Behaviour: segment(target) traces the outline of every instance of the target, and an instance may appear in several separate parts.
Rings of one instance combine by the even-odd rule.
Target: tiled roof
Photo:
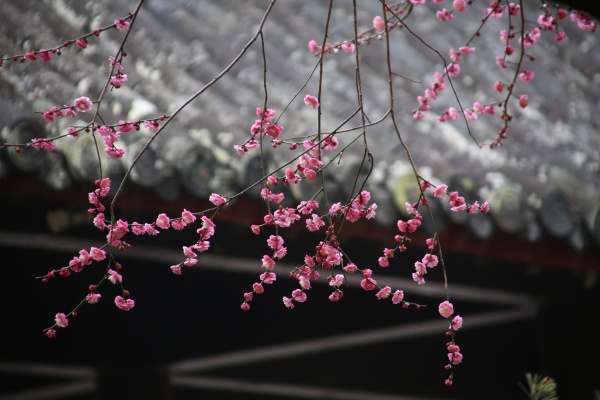
[[[395,101],[402,133],[423,176],[461,190],[469,200],[490,200],[493,214],[467,220],[438,206],[456,224],[468,223],[473,233],[485,239],[495,228],[535,242],[543,232],[568,239],[576,250],[600,243],[600,90],[600,43],[596,34],[579,32],[566,20],[563,28],[569,33],[564,43],[555,44],[549,32],[531,52],[538,60],[524,64],[537,74],[533,81],[516,87],[529,95],[530,105],[524,110],[512,108],[516,118],[501,149],[480,149],[467,133],[464,122],[438,123],[433,114],[416,123],[411,116],[418,97],[431,81],[433,72],[444,69],[440,57],[403,29],[391,31],[393,69],[405,78],[395,77]],[[261,2],[211,1],[146,1],[126,48],[129,55],[123,63],[130,82],[108,95],[101,114],[106,122],[154,117],[170,112],[220,72],[244,46],[254,32],[266,5]],[[229,194],[260,177],[251,155],[237,156],[231,146],[244,141],[255,118],[254,110],[264,102],[262,53],[258,41],[230,74],[189,105],[160,136],[130,176],[132,183],[150,188],[169,183],[173,189],[164,192],[165,199],[174,200],[182,189],[203,197],[214,191]],[[91,38],[89,48],[83,51],[73,46],[63,50],[63,55],[45,65],[41,62],[7,63],[0,71],[0,122],[5,141],[14,141],[15,131],[63,133],[70,122],[65,119],[47,125],[35,111],[42,111],[84,95],[98,96],[108,72],[108,57],[116,52],[122,32],[104,32],[100,39]],[[137,3],[112,0],[81,2],[23,0],[4,4],[0,12],[0,53],[9,55],[56,45],[127,14]],[[281,2],[276,5],[265,29],[269,107],[281,111],[303,85],[317,61],[305,48],[311,38],[320,41],[327,10],[324,2]],[[412,182],[404,153],[389,122],[368,128],[369,146],[376,160],[370,188],[379,204],[379,222],[389,226],[403,211],[402,203],[412,195]],[[92,143],[83,136],[57,142],[59,152],[14,155],[12,151],[2,153],[0,172],[9,174],[11,168],[40,172],[43,182],[60,191],[72,181],[96,179]],[[503,49],[496,33],[484,34],[473,42],[477,57],[463,57],[461,74],[453,83],[465,109],[475,101],[483,103],[501,100],[491,90],[495,80],[509,81],[510,76],[495,65],[494,58]],[[327,56],[322,99],[324,131],[335,129],[356,107],[354,56],[340,53]],[[381,117],[389,106],[383,42],[375,40],[370,46],[361,46],[361,76],[367,113],[372,122]],[[478,21],[462,23],[457,19],[440,26],[429,7],[419,7],[407,21],[410,27],[447,58],[447,50],[464,45],[470,34],[477,29]],[[305,108],[301,100],[305,93],[316,94],[317,82],[313,77],[281,119],[287,136],[302,136],[316,132],[316,111]],[[347,195],[362,150],[360,142],[348,149],[339,164],[332,164],[336,180],[328,184]],[[334,10],[330,41],[340,41],[352,37],[352,14],[346,4]],[[149,136],[143,132],[123,138],[128,154],[120,162],[106,160],[112,175],[121,176],[142,140]],[[492,140],[501,124],[497,116],[470,122],[470,130],[478,141]],[[380,6],[374,1],[359,14],[363,29],[369,27],[373,16],[380,13]],[[431,105],[436,114],[457,103],[450,91]],[[292,159],[269,148],[267,152],[272,161]],[[339,134],[342,144],[349,143],[352,133]],[[483,29],[500,31],[498,20]],[[534,17],[538,9],[528,4]],[[356,118],[348,125],[356,126]]]

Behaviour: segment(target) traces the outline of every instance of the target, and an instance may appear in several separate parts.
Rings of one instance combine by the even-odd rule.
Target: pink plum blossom
[[[130,299],[126,299],[119,295],[115,297],[115,305],[120,309],[124,311],[128,311],[132,309],[135,305],[135,304],[134,300]]]
[[[126,74],[124,74],[118,73],[118,74],[112,77],[111,76],[110,82],[112,86],[116,89],[121,88],[124,83],[128,81],[128,78]]]
[[[90,293],[86,295],[86,301],[90,304],[94,304],[98,303],[99,299],[101,298],[101,294],[97,293]]]
[[[287,308],[292,309],[294,308],[294,304],[293,304],[292,300],[285,296],[283,298],[283,302],[284,304]]]
[[[75,109],[80,112],[86,112],[90,111],[92,107],[92,103],[90,99],[87,97],[81,97],[76,99],[75,98],[74,105]]]
[[[170,225],[170,219],[165,213],[161,213],[157,218],[156,223],[157,226],[162,229],[169,229]]]
[[[518,101],[519,105],[521,108],[525,108],[527,107],[529,103],[528,100],[528,96],[527,94],[523,94],[518,97]]]
[[[298,302],[305,302],[307,298],[307,297],[306,293],[302,290],[301,289],[297,289],[292,292],[293,301],[294,300]]]
[[[394,304],[398,304],[403,301],[404,294],[402,290],[396,290],[392,296],[392,303]]]
[[[457,330],[462,327],[463,320],[461,316],[457,315],[452,319],[449,329],[456,330]]]
[[[108,278],[109,281],[114,284],[123,282],[122,281],[122,277],[117,271],[110,269],[109,268],[108,275],[109,275]]]
[[[443,301],[439,306],[439,312],[441,316],[445,318],[449,318],[453,313],[454,311],[452,303],[448,301]]]
[[[341,49],[346,52],[349,53],[353,53],[355,50],[355,45],[351,42],[345,42],[341,45]]]
[[[358,270],[357,266],[353,263],[350,263],[343,267],[343,269],[345,272],[352,273],[356,272]]]
[[[439,184],[434,191],[434,197],[440,198],[444,196],[446,194],[448,187],[448,186],[444,184]]]
[[[314,96],[310,95],[306,95],[304,99],[304,103],[310,108],[314,108],[312,109],[319,107],[319,100]]]
[[[218,194],[214,193],[212,193],[209,198],[209,199],[214,205],[218,207],[221,206],[227,202],[226,198]]]
[[[387,286],[383,287],[385,288],[380,289],[376,295],[376,296],[379,300],[388,298],[390,296],[391,292],[391,287]]]
[[[125,31],[129,30],[130,27],[130,23],[122,19],[118,19],[114,21],[115,27],[116,29],[121,31]]]
[[[383,31],[385,27],[385,23],[384,19],[380,16],[376,16],[373,20],[373,27],[375,31]]]
[[[454,10],[460,13],[464,12],[466,8],[466,1],[464,0],[454,0],[453,2],[453,6]]]
[[[57,313],[55,316],[55,325],[61,328],[65,328],[67,327],[69,322],[68,319],[64,313]]]

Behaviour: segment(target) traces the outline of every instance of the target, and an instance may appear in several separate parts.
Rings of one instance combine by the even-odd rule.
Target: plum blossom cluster
[[[257,108],[256,113],[259,118],[254,123],[250,129],[251,137],[244,145],[235,145],[234,148],[239,155],[243,155],[248,152],[248,150],[260,147],[260,141],[263,136],[269,136],[275,147],[282,142],[277,140],[277,139],[283,131],[284,127],[273,122],[276,112],[274,109],[267,109],[266,111],[261,108]]]
[[[321,46],[314,40],[309,41],[308,45],[308,49],[314,56],[318,56],[329,53],[338,53],[340,50],[346,53],[354,53],[356,50],[356,45],[370,45],[373,39],[383,40],[383,35],[395,28],[403,28],[401,16],[409,14],[413,3],[411,2],[401,2],[394,5],[387,6],[388,13],[396,17],[397,21],[393,23],[388,21],[387,26],[383,17],[379,16],[374,17],[371,28],[358,33],[356,38],[347,40],[330,43],[328,42]]]
[[[482,27],[489,18],[499,19],[506,15],[509,20],[508,31],[504,30],[500,31],[500,38],[504,45],[502,54],[495,58],[496,64],[504,69],[510,64],[517,65],[513,81],[506,83],[498,81],[494,85],[494,92],[501,93],[507,88],[505,99],[483,105],[476,101],[471,109],[458,110],[454,107],[450,107],[441,114],[436,117],[438,121],[443,122],[456,120],[463,118],[468,121],[475,120],[483,114],[492,115],[496,114],[494,105],[504,109],[498,114],[503,121],[495,139],[487,144],[492,148],[499,147],[507,136],[509,124],[513,117],[508,111],[508,103],[511,98],[515,97],[520,108],[526,108],[529,104],[529,96],[525,93],[515,95],[513,91],[518,77],[523,82],[531,82],[535,73],[522,67],[524,57],[534,62],[536,57],[530,53],[531,48],[537,43],[543,32],[555,32],[555,41],[561,41],[565,38],[566,34],[560,27],[559,23],[569,17],[582,30],[592,31],[596,30],[596,24],[588,13],[575,10],[568,11],[556,5],[554,13],[546,3],[542,3],[542,12],[537,19],[537,27],[527,31],[526,26],[515,27],[514,20],[522,11],[519,4],[493,0],[485,10],[485,15],[482,19]],[[424,118],[432,103],[446,86],[445,77],[451,78],[456,77],[461,73],[460,62],[461,56],[472,53],[476,50],[469,43],[480,35],[481,26],[478,32],[463,46],[456,50],[450,49],[450,62],[445,68],[442,74],[436,72],[431,87],[425,90],[424,94],[417,98],[419,107],[412,111],[414,120]],[[472,2],[464,0],[453,0],[451,9],[444,8],[435,14],[440,22],[452,21],[457,13],[463,13]],[[410,4],[416,6],[426,4],[428,0],[409,0]],[[432,0],[438,4],[445,3],[445,0]],[[519,56],[515,61],[510,59],[512,55]],[[518,40],[518,46],[513,45],[514,40]]]
[[[210,243],[209,239],[215,234],[215,225],[213,221],[204,215],[200,218],[202,222],[201,227],[197,229],[198,239],[192,246],[183,246],[183,253],[185,257],[184,261],[170,267],[171,271],[176,275],[180,275],[182,266],[190,267],[196,265],[198,254],[207,251],[210,247]],[[187,224],[196,220],[195,216],[184,209],[184,214],[178,224]]]
[[[73,273],[81,273],[85,267],[97,262],[104,261],[107,257],[106,251],[101,248],[91,247],[89,251],[85,249],[80,250],[79,255],[72,258],[68,265],[59,269],[49,271],[41,280],[45,283],[57,276],[68,278]],[[131,294],[122,287],[123,278],[120,271],[122,267],[120,263],[116,262],[112,262],[112,258],[105,274],[100,282],[108,281],[121,287],[121,294],[116,296],[114,300],[115,305],[121,310],[128,311],[132,309],[135,305],[135,301],[127,297]],[[97,188],[88,194],[89,203],[93,206],[88,210],[92,214],[96,214],[94,223],[108,229],[111,226],[104,223],[104,216],[103,212],[105,208],[100,199],[105,198],[108,194],[110,190],[110,180],[107,178],[95,181]],[[75,309],[68,314],[60,313],[56,313],[54,325],[45,330],[46,336],[52,338],[56,336],[56,328],[66,328],[69,322],[68,317],[76,317],[78,309],[85,303],[81,302]],[[97,291],[98,285],[89,285],[89,292],[85,298],[85,302],[89,304],[95,304],[99,302],[102,296]],[[116,230],[118,235],[124,230],[123,221],[120,221]],[[114,264],[114,269],[109,266]]]
[[[376,204],[369,204],[372,195],[367,191],[363,191],[347,204],[336,203],[331,206],[325,216],[319,216],[313,212],[320,207],[316,200],[303,201],[294,209],[285,210],[289,215],[293,215],[290,224],[299,219],[302,215],[306,215],[306,229],[312,232],[318,231],[326,225],[325,219],[331,221],[325,232],[325,237],[315,248],[315,253],[311,255],[305,255],[303,265],[294,269],[290,275],[298,281],[299,288],[292,291],[290,296],[284,296],[282,300],[285,307],[294,308],[296,303],[301,303],[307,301],[307,291],[311,289],[311,282],[319,278],[322,271],[328,271],[328,283],[333,289],[329,297],[330,301],[336,302],[343,298],[344,293],[341,288],[345,281],[344,273],[351,273],[360,272],[363,277],[360,285],[366,292],[379,288],[375,295],[379,300],[390,298],[394,304],[402,304],[404,308],[412,304],[404,301],[404,294],[400,289],[393,292],[389,286],[379,287],[376,281],[372,276],[372,271],[367,268],[360,270],[342,251],[336,235],[336,223],[343,220],[351,222],[355,222],[362,218],[369,219],[375,217]],[[252,291],[245,293],[241,309],[245,311],[250,309],[250,303],[256,295],[264,292],[264,285],[273,283],[276,279],[274,269],[277,259],[281,259],[287,253],[287,249],[283,246],[283,238],[278,235],[271,235],[267,241],[268,246],[273,250],[272,254],[263,256],[261,264],[265,271],[260,276],[260,280],[252,285]],[[259,234],[262,226],[276,225],[280,227],[287,227],[288,223],[278,225],[271,216],[267,214],[264,225],[252,225],[252,233]],[[335,273],[336,269],[340,269],[340,273]],[[279,211],[284,210],[281,206]]]
[[[92,207],[87,211],[94,216],[93,222],[98,229],[107,231],[107,245],[123,250],[131,246],[124,239],[125,235],[131,232],[135,235],[144,235],[156,236],[163,230],[171,229],[180,230],[193,223],[197,220],[196,214],[184,209],[180,217],[171,219],[164,213],[159,214],[155,222],[149,223],[128,222],[120,219],[113,224],[108,223],[104,214],[105,208],[100,199],[107,197],[110,190],[110,178],[105,178],[96,182],[97,189],[87,195]],[[99,286],[106,281],[119,286],[122,294],[116,296],[114,300],[115,306],[124,311],[130,311],[135,305],[135,301],[129,297],[131,293],[123,287],[123,276],[121,272],[121,264],[113,260],[112,256],[106,272],[99,284],[89,285],[89,292],[84,299],[86,304],[97,304],[102,296],[98,291]],[[207,216],[201,216],[202,224],[197,230],[199,237],[196,243],[190,246],[183,246],[184,261],[171,267],[172,272],[179,275],[183,266],[191,266],[197,264],[197,254],[208,250],[210,246],[209,240],[215,233],[215,224]],[[82,249],[79,254],[70,261],[68,266],[53,270],[43,277],[43,281],[46,282],[58,275],[65,278],[70,276],[72,272],[81,272],[85,266],[107,259],[107,254],[105,250],[93,247],[89,251]],[[56,328],[62,328],[68,326],[68,316],[77,316],[77,311],[85,302],[81,302],[70,314],[59,313],[53,326],[45,330],[47,336],[51,338],[56,336]]]
[[[49,271],[42,280],[44,283],[48,283],[49,280],[56,277],[57,275],[63,278],[68,278],[73,273],[78,273],[83,271],[84,267],[90,265],[94,262],[103,261],[106,257],[106,251],[96,247],[91,247],[89,251],[85,249],[80,250],[78,256],[74,256],[67,266]]]
[[[42,113],[43,118],[48,122],[52,122],[56,118],[69,117],[73,118],[77,116],[77,112],[87,112],[91,110],[93,103],[88,97],[82,97],[75,99],[73,105],[69,106],[57,107],[55,106],[48,110]],[[52,139],[46,138],[32,138],[27,144],[28,147],[34,148],[39,150],[54,151],[56,147]],[[17,152],[20,151],[20,145],[15,145]]]
[[[42,113],[44,119],[49,122],[53,122],[55,118],[69,117],[74,118],[77,116],[77,112],[84,113],[89,111],[92,109],[93,103],[89,98],[84,96],[85,97],[80,97],[74,100],[73,105],[69,106],[57,107],[55,106],[48,110]]]
[[[462,327],[463,323],[463,318],[459,315],[455,315],[451,320],[446,336],[450,337],[450,341],[446,343],[447,355],[449,363],[444,368],[451,373],[445,381],[445,386],[452,386],[454,377],[453,367],[461,363],[463,359],[463,355],[460,351],[460,347],[456,344],[455,339],[456,331]],[[454,308],[453,304],[446,300],[439,304],[438,310],[441,316],[448,319],[454,315]]]
[[[128,81],[128,75],[123,73],[124,72],[124,68],[121,63],[122,58],[128,54],[122,51],[121,55],[121,59],[117,60],[113,57],[109,57],[109,61],[112,68],[116,69],[117,73],[111,77],[109,82],[114,89],[118,89],[122,87],[124,83]]]
[[[130,21],[134,18],[134,13],[129,13],[126,17],[117,19],[111,24],[95,30],[79,37],[73,39],[65,40],[62,44],[46,49],[42,48],[38,50],[32,50],[28,51],[24,54],[8,56],[0,59],[0,67],[3,66],[5,61],[11,60],[15,62],[20,62],[40,60],[44,62],[48,62],[52,60],[54,55],[59,56],[62,54],[62,49],[66,48],[72,44],[76,44],[81,49],[86,49],[89,44],[89,38],[94,37],[99,37],[102,32],[111,29],[115,29],[121,31],[127,31],[130,27]]]

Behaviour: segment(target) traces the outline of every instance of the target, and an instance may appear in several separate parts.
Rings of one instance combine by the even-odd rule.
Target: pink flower
[[[260,294],[264,292],[264,288],[261,283],[257,282],[252,285],[254,293]]]
[[[423,276],[424,275],[419,274],[415,272],[412,275],[413,280],[419,284],[420,285],[425,284],[425,280]]]
[[[445,8],[443,10],[439,11],[436,12],[436,16],[440,22],[444,22],[449,20],[453,20],[454,18],[453,14]]]
[[[280,236],[271,235],[267,241],[267,243],[270,248],[275,250],[282,246],[284,242],[283,238]]]
[[[193,249],[187,246],[183,246],[183,251],[184,255],[188,258],[192,258],[197,257],[197,255],[193,250]]]
[[[504,87],[504,85],[500,82],[495,82],[494,87],[497,92],[501,93],[503,91]]]
[[[464,55],[470,54],[476,51],[474,47],[463,46],[459,48],[459,52]]]
[[[292,300],[287,297],[284,296],[283,299],[283,303],[287,308],[292,309],[294,308],[294,304],[293,304]]]
[[[311,40],[310,42],[309,40],[308,47],[309,51],[310,51],[313,53],[317,53],[318,51],[318,45],[316,41],[315,40]]]
[[[90,99],[87,97],[81,97],[76,99],[75,98],[74,105],[75,109],[80,112],[86,112],[90,111],[92,107],[92,103]]]
[[[77,39],[76,42],[77,46],[78,46],[83,49],[87,48],[88,44],[88,42],[87,38],[80,38],[82,39]]]
[[[425,266],[431,268],[435,267],[438,263],[438,259],[437,256],[431,254],[427,254],[423,257],[422,261]]]
[[[64,313],[57,313],[55,316],[55,325],[61,328],[66,328],[68,325],[68,319],[65,315]]]
[[[105,218],[104,214],[100,213],[95,217],[94,216],[93,222],[94,226],[99,229],[102,230],[106,228],[105,219]]]
[[[89,293],[86,297],[86,301],[90,304],[94,304],[98,303],[99,299],[101,298],[101,294],[95,293]]]
[[[227,199],[222,196],[218,194],[214,193],[212,193],[209,198],[210,201],[218,207],[226,203]]]
[[[48,329],[46,332],[46,336],[49,338],[53,338],[56,337],[56,330],[52,329]]]
[[[357,266],[354,263],[350,263],[343,267],[343,270],[349,273],[353,273],[357,271],[358,270]]]
[[[460,363],[462,361],[463,357],[461,353],[457,351],[458,352],[452,352],[448,353],[448,357],[450,362],[454,365],[456,365]]]
[[[38,53],[39,58],[43,61],[45,62],[49,62],[52,58],[52,54],[51,51],[47,51],[44,49],[40,49]]]
[[[417,261],[416,263],[415,261],[415,270],[418,275],[422,276],[426,274],[427,272],[425,264]]]
[[[362,280],[361,280],[360,284],[363,289],[367,291],[369,291],[375,289],[376,285],[376,281],[370,278],[366,278]]]
[[[454,311],[453,306],[450,302],[446,301],[443,301],[439,306],[439,314],[445,318],[449,318],[452,315]]]
[[[298,302],[305,302],[307,298],[307,296],[305,292],[300,289],[297,289],[292,292],[293,301],[294,300]]]
[[[503,68],[507,68],[507,64],[505,59],[503,57],[497,56],[496,58],[496,62],[499,66]]]
[[[426,244],[428,247],[428,248],[430,251],[434,249],[435,245],[437,245],[437,243],[434,238],[429,238],[427,239],[426,240]]]
[[[529,82],[533,79],[535,74],[533,71],[523,70],[522,71],[519,75],[519,78],[524,82]]]
[[[489,205],[487,201],[480,206],[480,212],[483,214],[487,214],[489,211]]]
[[[121,87],[124,83],[128,81],[128,78],[126,74],[116,73],[118,74],[112,77],[111,76],[110,82],[113,87],[117,89]]]
[[[276,282],[276,274],[272,272],[266,272],[260,275],[260,277],[261,281],[266,284],[272,284],[275,280]]]
[[[379,300],[388,298],[391,293],[391,287],[387,286],[378,291],[378,292],[376,295],[376,296]]]
[[[180,219],[176,219],[171,221],[171,226],[176,230],[182,230],[187,225],[184,221]]]
[[[246,311],[250,310],[250,306],[247,302],[243,302],[240,307],[242,311]]]
[[[528,96],[527,94],[523,94],[518,97],[519,106],[522,108],[526,108],[528,105]]]
[[[455,10],[456,11],[461,13],[465,11],[466,7],[466,1],[464,0],[454,0],[453,3],[453,7]]]
[[[161,213],[157,218],[156,223],[157,226],[162,229],[169,229],[170,225],[170,219],[165,213]]]
[[[385,27],[385,23],[384,19],[380,16],[376,16],[373,20],[373,27],[375,30],[376,31],[383,31]]]
[[[275,261],[270,257],[268,255],[264,255],[262,258],[262,267],[268,270],[273,270],[275,265]]]
[[[394,304],[398,304],[401,302],[402,302],[404,294],[402,290],[396,290],[396,291],[392,296],[392,303]]]
[[[355,50],[355,45],[351,42],[345,42],[341,45],[341,49],[346,52],[349,53],[353,53]]]
[[[117,159],[121,158],[124,154],[124,149],[113,147],[109,148],[106,148],[105,151],[109,157]]]
[[[463,319],[458,315],[456,315],[452,320],[449,329],[456,330],[457,330],[462,327]]]
[[[278,259],[279,259],[283,258],[286,254],[287,252],[287,248],[282,246],[275,251],[273,256]]]
[[[130,26],[130,23],[122,19],[119,19],[114,21],[115,27],[116,29],[121,31],[125,31],[129,30]]]
[[[181,275],[181,269],[180,265],[174,265],[170,267],[171,271],[176,275]]]
[[[314,96],[310,95],[306,95],[304,99],[304,103],[310,108],[314,108],[312,109],[319,107],[319,103],[318,99]]]
[[[435,189],[433,195],[434,193],[434,197],[440,198],[443,197],[446,193],[448,188],[447,185],[443,184],[439,184]]]
[[[340,290],[335,290],[337,291],[332,292],[329,297],[329,300],[333,302],[336,302],[343,298],[343,292]]]
[[[321,227],[325,226],[325,222],[318,215],[314,214],[312,214],[311,219],[307,219],[306,222],[307,229],[312,232],[318,231]]]
[[[342,285],[344,281],[344,275],[340,274],[337,274],[337,275],[329,277],[329,285],[333,287],[338,287]]]
[[[112,284],[121,283],[122,281],[122,276],[117,272],[111,269],[109,269],[108,274],[109,274],[108,279]]]
[[[189,211],[185,209],[184,210],[182,213],[182,218],[185,223],[189,224],[195,221],[196,220],[196,216],[194,215]]]
[[[114,301],[116,306],[120,309],[124,311],[128,311],[132,309],[135,305],[135,304],[134,300],[130,299],[125,299],[121,296],[116,296]]]
[[[105,259],[106,257],[106,252],[103,250],[99,249],[95,247],[91,247],[90,252],[90,254],[91,258],[95,261],[100,261]]]
[[[309,200],[311,201],[303,201],[297,206],[297,210],[302,214],[306,215],[311,213],[318,208],[319,208],[319,204],[318,202],[314,200]]]

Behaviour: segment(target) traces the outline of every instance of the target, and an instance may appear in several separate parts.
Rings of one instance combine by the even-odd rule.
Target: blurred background
[[[440,318],[436,306],[446,298],[441,268],[432,270],[421,287],[411,280],[413,264],[427,252],[425,241],[434,231],[427,222],[414,236],[410,249],[383,271],[376,263],[384,247],[393,247],[397,219],[406,218],[404,202],[416,200],[413,175],[389,121],[368,128],[369,147],[375,159],[368,187],[378,205],[376,222],[348,224],[339,242],[359,267],[374,269],[379,283],[404,290],[408,300],[428,307],[403,309],[378,300],[351,279],[339,304],[328,301],[329,287],[324,280],[308,293],[308,301],[289,311],[280,303],[298,284],[287,275],[322,238],[299,227],[283,232],[289,254],[277,266],[279,280],[251,303],[252,311],[241,312],[242,296],[258,278],[268,230],[252,236],[248,226],[262,222],[266,209],[256,190],[247,191],[216,218],[217,232],[196,266],[175,277],[168,267],[182,260],[181,246],[196,242],[195,231],[161,232],[160,237],[131,237],[132,248],[119,254],[125,283],[137,306],[126,314],[111,304],[117,287],[104,287],[100,304],[84,307],[52,341],[42,334],[57,312],[69,312],[105,272],[102,264],[89,267],[85,272],[44,284],[34,278],[64,265],[83,248],[102,245],[104,237],[91,223],[86,197],[99,173],[96,151],[89,136],[60,140],[54,153],[6,148],[0,152],[0,202],[4,211],[0,228],[3,273],[0,305],[4,320],[0,334],[0,399],[398,399],[525,399],[518,385],[528,371],[555,377],[561,399],[592,399],[600,388],[599,347],[600,188],[600,51],[597,34],[579,31],[568,19],[559,27],[568,33],[564,43],[555,43],[551,31],[531,51],[538,59],[523,66],[536,72],[535,80],[515,90],[529,94],[530,106],[517,111],[504,147],[494,150],[478,148],[462,122],[441,124],[433,117],[457,102],[450,92],[433,103],[431,115],[415,123],[411,111],[444,62],[406,30],[395,29],[390,33],[396,102],[402,133],[423,176],[460,192],[469,202],[489,200],[490,214],[469,216],[452,213],[444,202],[430,201],[445,254],[452,303],[465,322],[456,339],[465,358],[456,369],[453,388],[443,386],[447,321]],[[115,207],[119,219],[151,223],[161,211],[177,217],[184,208],[194,212],[210,207],[207,197],[214,192],[230,196],[261,179],[260,158],[251,153],[239,158],[232,146],[244,142],[264,100],[263,55],[257,42],[227,76],[190,104],[149,148],[128,177]],[[100,111],[105,123],[152,118],[171,112],[224,69],[253,35],[269,2],[146,0],[125,48],[129,56],[122,62],[130,82],[109,93]],[[115,54],[124,33],[108,30],[82,50],[73,45],[49,62],[7,62],[0,70],[0,127],[3,142],[23,143],[35,137],[63,135],[69,125],[87,123],[64,118],[48,124],[39,113],[82,96],[97,97],[109,73],[108,57]],[[316,112],[301,104],[305,93],[317,94],[315,77],[301,90],[318,60],[305,47],[309,40],[321,41],[327,13],[326,3],[279,1],[264,28],[269,107],[278,110],[286,138],[316,133]],[[56,45],[113,22],[135,8],[135,1],[0,0],[0,53],[10,56]],[[492,21],[472,44],[477,54],[464,57],[454,85],[464,107],[498,101],[492,83],[511,78],[493,62],[502,49],[498,33],[506,21]],[[335,130],[357,107],[354,56],[342,52],[327,56],[322,99],[323,132]],[[448,49],[461,47],[477,29],[480,19],[457,15],[455,21],[440,24],[434,14],[442,5],[415,7],[406,24],[447,58]],[[365,111],[373,122],[382,117],[389,106],[383,40],[359,47]],[[364,176],[362,142],[350,146],[355,133],[338,134],[342,146],[349,145],[340,161],[332,162],[326,187],[333,200],[351,196],[355,175]],[[116,143],[127,151],[122,160],[102,159],[115,188],[151,133],[143,128]],[[353,37],[351,4],[339,1],[333,6],[330,41],[342,41]],[[478,141],[493,140],[501,122],[497,116],[471,122],[470,130]],[[367,30],[382,9],[378,2],[359,4],[359,30]],[[271,171],[295,158],[287,149],[266,148],[265,165]],[[288,206],[315,194],[317,187],[305,184],[285,191]],[[528,29],[534,28],[540,5],[527,3]],[[469,15],[483,13],[486,3],[469,5]]]

